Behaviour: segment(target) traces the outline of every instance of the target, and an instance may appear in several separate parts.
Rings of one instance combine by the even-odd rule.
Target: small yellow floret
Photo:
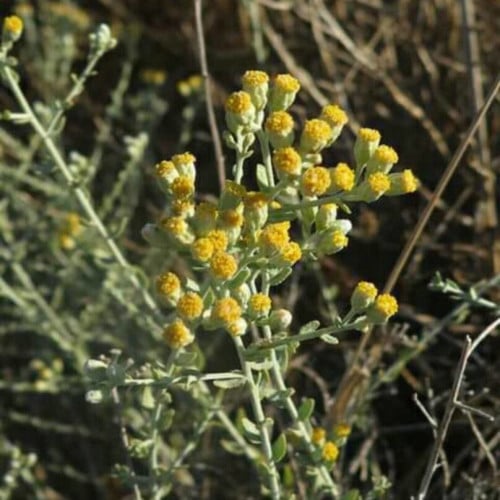
[[[75,212],[71,212],[66,215],[64,223],[64,228],[68,234],[72,236],[76,235],[80,233],[82,229],[81,220],[79,214]]]
[[[194,205],[190,199],[183,199],[181,198],[173,200],[171,205],[173,213],[178,216],[186,216],[193,213],[194,209]]]
[[[188,198],[192,196],[195,190],[194,182],[190,177],[185,175],[181,175],[175,179],[172,184],[172,192],[174,197],[182,199]]]
[[[392,295],[388,294],[380,294],[376,299],[374,304],[375,310],[387,319],[394,315],[398,312],[398,304],[396,299]]]
[[[375,142],[379,141],[381,137],[380,132],[374,129],[366,128],[361,128],[358,133],[358,137],[362,140],[366,142]]]
[[[332,134],[332,130],[329,124],[325,120],[319,119],[312,119],[305,122],[303,133],[303,137],[307,140],[311,140],[315,142],[324,142],[328,141]]]
[[[337,458],[339,454],[339,450],[337,446],[333,442],[329,441],[327,441],[324,445],[322,451],[322,459],[328,462],[334,462]]]
[[[300,84],[298,80],[289,74],[278,74],[274,79],[274,84],[280,91],[290,93],[294,93],[298,92],[300,88]]]
[[[344,438],[348,437],[351,433],[351,427],[347,424],[337,424],[334,428],[334,433],[337,438]]]
[[[311,438],[312,444],[319,445],[323,443],[326,437],[326,432],[324,428],[320,427],[316,427],[312,429]]]
[[[220,218],[223,224],[230,228],[239,228],[243,225],[244,219],[243,215],[239,211],[235,209],[229,209],[222,212]]]
[[[197,205],[195,210],[197,215],[204,218],[206,217],[212,219],[216,219],[218,214],[217,207],[214,203],[206,202],[202,202]]]
[[[322,110],[321,116],[320,118],[328,122],[330,126],[334,127],[335,126],[339,126],[344,125],[348,122],[348,118],[344,110],[343,110],[337,105],[326,105]]]
[[[283,260],[289,265],[293,265],[301,259],[302,255],[302,251],[299,244],[295,242],[286,243],[280,251],[280,255]]]
[[[195,156],[188,152],[187,152],[175,155],[172,157],[172,161],[176,167],[182,166],[184,165],[188,165],[196,162],[196,160]]]
[[[215,229],[210,231],[206,234],[206,238],[210,240],[213,246],[215,252],[223,252],[227,249],[228,245],[228,237],[225,231],[219,229]]]
[[[160,69],[154,68],[147,68],[142,70],[140,75],[142,80],[146,83],[159,86],[163,84],[166,80],[167,76],[166,72]]]
[[[223,252],[215,252],[210,262],[210,267],[213,274],[216,278],[223,279],[228,279],[234,276],[238,268],[237,262],[235,258],[231,255],[227,253]]]
[[[5,17],[3,24],[3,30],[8,33],[15,35],[20,35],[23,29],[23,22],[21,18],[15,15]]]
[[[305,196],[319,196],[325,193],[331,185],[331,179],[328,170],[323,167],[311,167],[305,171],[302,177],[302,190]]]
[[[374,151],[374,159],[383,164],[388,164],[392,165],[398,162],[399,158],[397,153],[392,147],[385,145],[381,145]]]
[[[179,236],[184,234],[188,229],[188,225],[182,217],[178,216],[173,216],[171,217],[164,217],[160,222],[161,227],[175,236]]]
[[[242,91],[238,91],[233,93],[226,99],[225,106],[226,111],[233,113],[237,115],[241,115],[251,110],[253,105],[251,100],[251,96],[246,92]]]
[[[177,275],[171,272],[165,272],[158,277],[156,281],[156,288],[159,294],[168,297],[173,295],[179,291],[181,287],[181,282]]]
[[[415,192],[417,189],[419,184],[418,180],[410,169],[407,169],[402,172],[401,179],[401,185],[403,189],[406,194]]]
[[[194,292],[187,292],[186,294],[182,295],[179,299],[177,303],[177,312],[182,318],[186,320],[191,321],[200,317],[203,311],[203,301],[200,295]]]
[[[203,237],[195,241],[191,247],[191,251],[194,258],[202,262],[207,262],[213,256],[214,250],[214,246],[211,240],[207,237]]]
[[[267,315],[271,308],[272,303],[270,297],[262,293],[258,293],[251,296],[249,302],[249,307],[251,311],[255,314],[260,315]]]
[[[355,179],[355,173],[347,164],[343,163],[338,163],[336,167],[331,170],[331,180],[334,187],[346,191],[350,191],[354,187]]]
[[[370,282],[362,281],[360,281],[357,285],[355,289],[355,292],[364,298],[371,300],[375,299],[376,295],[377,295],[378,291],[374,284]]]
[[[302,166],[302,161],[300,156],[298,152],[292,147],[286,147],[275,150],[273,154],[273,164],[277,170],[286,174],[296,176],[300,175]]]
[[[246,208],[253,209],[258,209],[267,206],[268,201],[266,196],[262,192],[251,191],[246,193],[244,197],[244,203]]]
[[[265,122],[265,127],[266,131],[272,133],[285,135],[289,133],[293,130],[294,122],[292,116],[288,113],[284,111],[276,111],[269,115]]]
[[[265,84],[269,82],[269,78],[268,74],[262,71],[256,70],[247,70],[244,74],[242,78],[243,84],[249,87],[257,87]]]
[[[174,163],[171,161],[166,161],[164,160],[155,166],[155,172],[157,177],[164,177],[168,176],[173,173],[176,169]]]
[[[339,230],[335,230],[332,234],[331,238],[331,242],[334,247],[340,249],[345,248],[348,244],[349,239],[346,235]]]
[[[391,181],[387,174],[381,172],[377,172],[372,174],[368,177],[368,183],[371,189],[376,195],[380,195],[389,190],[391,186]]]
[[[240,306],[234,298],[228,297],[217,300],[212,310],[212,320],[219,321],[227,325],[230,325],[234,323],[240,318],[242,311]]]
[[[224,191],[232,195],[237,197],[242,198],[245,196],[246,192],[246,188],[242,185],[234,181],[228,180],[227,179],[224,185]]]
[[[179,349],[185,347],[193,342],[194,337],[190,330],[186,326],[179,318],[172,323],[166,327],[163,333],[163,336],[168,345],[173,349]]]
[[[272,251],[280,250],[288,243],[290,238],[288,232],[289,226],[289,222],[285,221],[284,223],[278,223],[270,224],[263,229],[259,237],[259,241],[261,245],[268,248]]]

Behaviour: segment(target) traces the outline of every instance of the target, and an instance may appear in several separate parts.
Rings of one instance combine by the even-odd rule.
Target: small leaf
[[[267,171],[265,166],[261,164],[258,164],[256,170],[256,174],[257,182],[259,186],[260,189],[264,189],[268,187]]]
[[[224,449],[229,453],[235,455],[244,455],[245,452],[243,448],[238,444],[233,441],[228,440],[224,439],[221,439],[220,443],[223,449]]]
[[[241,420],[241,424],[243,428],[245,435],[251,440],[256,440],[260,442],[260,433],[258,428],[255,423],[254,423],[244,416]]]
[[[299,331],[299,335],[303,335],[311,333],[315,331],[319,328],[320,324],[320,322],[316,320],[307,323],[301,327]]]
[[[331,335],[327,334],[320,336],[321,340],[322,340],[326,343],[334,345],[338,344],[339,342],[337,338]]]
[[[185,278],[185,288],[191,291],[198,292],[200,291],[200,288],[198,283],[190,278]]]
[[[141,396],[141,400],[140,402],[142,407],[146,409],[153,409],[155,405],[155,400],[153,396],[152,390],[150,386],[147,386],[143,388]]]
[[[246,268],[247,269],[242,269],[236,276],[234,279],[229,282],[228,287],[230,289],[234,289],[239,287],[247,281],[250,276],[251,276],[252,272],[250,269]]]
[[[239,378],[220,380],[214,380],[213,383],[214,386],[225,390],[237,388],[242,386],[246,383],[246,379],[242,377],[237,377]]]
[[[272,446],[272,454],[275,462],[279,462],[283,459],[286,454],[287,450],[287,442],[285,434],[281,433]]]
[[[308,421],[310,418],[314,410],[315,404],[315,400],[311,398],[307,398],[305,399],[304,399],[298,410],[298,417],[300,421]]]
[[[249,361],[248,364],[252,370],[256,371],[269,370],[273,367],[273,361],[270,359],[264,359],[263,361],[257,362],[253,361]]]
[[[286,280],[291,274],[292,272],[292,268],[284,268],[271,278],[269,282],[271,286],[276,286],[280,284]]]

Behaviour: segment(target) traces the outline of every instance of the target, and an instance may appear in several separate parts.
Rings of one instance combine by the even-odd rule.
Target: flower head
[[[203,237],[196,240],[193,244],[191,248],[191,253],[195,259],[202,262],[206,262],[211,259],[214,252],[214,247],[213,243],[208,237]]]
[[[330,229],[337,220],[337,212],[338,208],[336,204],[332,203],[325,203],[320,206],[316,215],[315,221],[317,230],[320,231]]]
[[[203,301],[200,295],[194,292],[187,292],[178,299],[177,306],[177,312],[181,318],[185,320],[190,321],[194,320],[200,317],[203,311]]]
[[[234,298],[230,297],[226,297],[216,301],[212,309],[211,318],[215,321],[226,325],[230,325],[237,321],[241,316],[242,311],[240,306]]]
[[[248,324],[246,320],[244,318],[240,317],[235,321],[226,326],[227,331],[234,337],[240,336],[244,334],[248,328]]]
[[[360,281],[356,286],[354,291],[351,297],[351,307],[356,311],[360,311],[365,309],[371,305],[375,299],[377,295],[378,291],[374,284],[369,282],[364,281]]]
[[[226,111],[230,112],[237,115],[242,115],[249,112],[253,107],[250,94],[246,92],[242,91],[237,91],[239,92],[234,92],[226,99],[225,106]]]
[[[22,19],[16,15],[12,15],[5,18],[3,22],[3,33],[4,37],[11,41],[15,41],[19,39],[22,33],[24,25]]]
[[[259,110],[264,108],[267,102],[267,98],[269,83],[269,76],[265,72],[257,70],[250,70],[245,72],[242,79],[243,89],[245,91],[249,94],[255,107]]]
[[[319,196],[325,193],[328,189],[330,187],[331,181],[330,175],[328,171],[325,167],[310,167],[303,173],[301,181],[301,187],[302,191],[305,196]]]
[[[326,436],[326,432],[324,428],[320,427],[314,427],[311,434],[311,439],[312,443],[316,445],[320,445],[324,443]]]
[[[373,323],[377,324],[381,324],[386,322],[387,320],[398,312],[398,304],[396,299],[392,295],[388,294],[380,294],[375,300],[375,301],[368,311],[367,316]]]
[[[294,137],[293,128],[294,130],[294,122],[292,116],[288,113],[284,111],[275,111],[269,115],[265,122],[265,129],[268,135],[270,141],[273,148],[277,148],[289,146],[292,144]]]
[[[215,252],[210,261],[210,267],[211,271],[215,278],[222,279],[229,279],[233,277],[238,269],[238,265],[236,259],[231,255],[225,252]]]
[[[321,119],[312,119],[306,121],[300,140],[300,149],[305,152],[310,153],[317,153],[327,146],[332,137],[332,129],[328,123]]]
[[[370,189],[375,196],[380,196],[384,193],[389,190],[391,186],[391,182],[389,176],[381,172],[377,172],[372,174],[368,176],[368,184]]]
[[[194,336],[192,333],[180,319],[176,319],[169,325],[164,329],[163,336],[168,345],[173,349],[179,349],[185,347],[190,344],[194,341]]]
[[[290,237],[288,231],[291,224],[287,221],[284,222],[269,224],[261,231],[259,238],[259,244],[267,255],[271,254],[284,248],[289,241]]]
[[[300,84],[298,80],[289,74],[279,74],[274,78],[270,93],[269,106],[271,111],[286,110],[292,105],[296,95],[300,88]]]
[[[345,248],[348,244],[349,240],[347,236],[339,229],[335,229],[332,231],[326,231],[321,240],[319,246],[320,251],[328,255],[336,253],[340,251]]]
[[[344,438],[348,437],[351,433],[351,428],[352,427],[347,424],[341,423],[334,426],[334,433],[336,438]]]
[[[331,441],[327,441],[323,446],[322,451],[322,457],[324,461],[329,462],[334,462],[337,458],[339,454],[339,450],[335,443]]]
[[[181,294],[181,282],[179,278],[175,273],[170,272],[166,272],[157,277],[156,283],[156,289],[158,293],[168,304],[172,305],[176,304]]]
[[[183,153],[174,155],[172,158],[172,162],[173,162],[180,175],[187,175],[194,180],[194,166],[196,161],[196,157],[192,154],[188,152]]]
[[[343,163],[338,163],[337,166],[330,171],[332,186],[337,189],[345,191],[350,191],[354,187],[355,181],[355,173],[347,164]]]
[[[236,134],[240,131],[241,127],[248,127],[252,122],[254,120],[256,109],[252,101],[252,96],[247,92],[241,91],[231,93],[225,102],[226,118],[226,123],[230,131]]]
[[[371,157],[375,151],[379,144],[381,137],[380,133],[377,130],[368,128],[361,128],[358,133],[354,148],[354,153],[357,167],[362,168]]]
[[[302,257],[302,251],[300,245],[297,243],[292,241],[287,243],[280,249],[279,254],[280,261],[286,265],[292,266],[299,261]]]
[[[407,194],[415,192],[418,188],[419,184],[418,180],[410,169],[406,169],[402,172],[393,174],[390,174],[391,187],[386,194],[390,196],[394,196],[398,195]]]
[[[322,112],[320,118],[328,123],[332,128],[338,126],[343,126],[348,122],[348,118],[344,110],[341,109],[338,105],[330,104],[323,107]]]
[[[276,169],[279,173],[285,174],[291,176],[299,176],[301,172],[302,168],[302,161],[300,156],[298,152],[292,147],[283,147],[285,148],[276,149],[273,154],[273,164]]]
[[[171,187],[174,197],[179,199],[183,199],[190,198],[194,194],[195,188],[193,180],[189,176],[181,175],[174,180]]]
[[[250,297],[248,305],[250,314],[251,314],[257,317],[267,316],[271,308],[272,303],[270,297],[262,293],[257,293]]]
[[[215,229],[210,231],[206,234],[206,238],[210,240],[213,246],[215,252],[223,252],[227,249],[228,245],[228,237],[225,231],[220,229]]]

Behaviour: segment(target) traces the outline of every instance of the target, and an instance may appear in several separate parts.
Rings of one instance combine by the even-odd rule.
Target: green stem
[[[37,118],[14,77],[10,68],[3,63],[1,67],[1,72],[8,84],[22,110],[29,116],[31,125],[35,131],[41,138],[46,148],[65,179],[69,187],[71,187],[79,203],[86,215],[91,221],[105,242],[114,258],[123,269],[126,276],[134,287],[138,290],[147,306],[155,313],[159,312],[158,308],[153,298],[146,289],[144,289],[127,260],[106,228],[94,209],[85,191],[77,184],[75,179],[68,166],[47,131]]]
[[[306,445],[308,453],[312,457],[316,451],[314,445],[311,440],[311,428],[310,424],[299,420],[299,412],[291,396],[287,395],[285,399],[285,405],[290,417]],[[271,348],[270,357],[272,363],[271,374],[278,391],[284,394],[288,394],[287,389],[275,350]],[[326,485],[327,485],[332,496],[338,496],[338,489],[325,465],[319,465],[319,472]],[[262,278],[262,292],[268,295],[270,287],[267,274],[263,271]],[[270,326],[266,325],[262,327],[263,337],[268,341],[272,341],[272,332]]]
[[[256,133],[258,138],[261,150],[263,161],[266,168],[267,179],[269,187],[273,187],[275,184],[274,175],[271,158],[271,155],[269,147],[269,143],[266,135],[264,131],[260,130]]]
[[[234,337],[234,341],[242,370],[246,377],[248,385],[250,389],[251,403],[256,423],[259,429],[261,444],[269,471],[269,479],[272,499],[279,500],[281,496],[280,492],[279,477],[275,462],[273,456],[271,441],[266,425],[265,416],[261,402],[261,398],[258,387],[256,384],[250,367],[246,361],[245,354],[245,348],[241,337]]]

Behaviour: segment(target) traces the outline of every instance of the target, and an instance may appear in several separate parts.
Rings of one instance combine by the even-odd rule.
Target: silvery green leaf
[[[279,462],[283,459],[286,454],[287,450],[287,442],[285,434],[281,433],[272,446],[272,452],[273,458],[275,462]]]
[[[319,328],[320,324],[319,320],[314,320],[307,323],[301,327],[299,331],[299,335],[303,335],[311,333],[315,331]]]
[[[258,164],[256,168],[256,176],[258,184],[260,189],[264,189],[268,187],[269,185],[268,179],[267,176],[267,171],[266,167],[262,164]]]
[[[331,335],[327,334],[320,336],[321,340],[322,340],[326,343],[334,345],[339,343],[338,339],[335,337]]]
[[[311,417],[314,410],[315,404],[315,400],[311,398],[307,398],[305,399],[304,399],[300,406],[298,410],[298,416],[299,420],[304,421],[308,421]]]
[[[246,384],[246,379],[242,377],[238,377],[238,378],[222,380],[215,380],[213,381],[213,385],[221,389],[227,390],[237,388],[242,386]]]
[[[280,284],[286,280],[291,274],[292,272],[292,268],[290,267],[286,267],[288,268],[284,268],[272,277],[269,282],[271,286],[276,286]]]

